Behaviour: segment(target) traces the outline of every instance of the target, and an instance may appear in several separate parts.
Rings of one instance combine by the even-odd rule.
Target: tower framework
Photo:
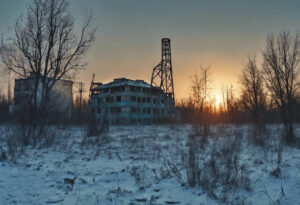
[[[161,40],[162,46],[162,58],[160,63],[155,67],[154,67],[151,80],[151,86],[155,86],[160,88],[161,89],[168,95],[172,98],[172,99],[174,103],[174,95],[173,74],[172,68],[171,53],[171,48],[170,39],[168,38],[164,38]]]

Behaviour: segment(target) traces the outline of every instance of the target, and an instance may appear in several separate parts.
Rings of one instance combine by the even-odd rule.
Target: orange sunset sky
[[[247,56],[255,53],[259,56],[264,47],[264,43],[268,34],[285,29],[296,31],[300,26],[300,1],[293,0],[289,1],[277,0],[229,0],[225,1],[215,0],[148,0],[71,0],[70,9],[76,20],[76,27],[80,26],[84,17],[91,11],[93,12],[93,23],[97,27],[96,40],[86,59],[90,62],[86,69],[77,75],[76,80],[84,82],[87,91],[92,77],[92,73],[96,73],[96,80],[104,83],[120,77],[124,77],[132,79],[141,79],[150,82],[153,67],[159,63],[161,56],[161,38],[167,37],[171,39],[172,56],[175,91],[176,100],[190,96],[190,76],[194,74],[200,65],[211,65],[212,71],[212,88],[211,95],[215,97],[217,101],[221,101],[221,87],[232,84],[238,92],[238,77],[241,73],[241,69],[247,60]],[[29,1],[12,0],[8,1],[1,0],[0,15],[0,31],[4,36],[9,34],[9,28],[20,14],[25,12]],[[7,78],[2,77],[0,85],[4,93],[7,86]]]

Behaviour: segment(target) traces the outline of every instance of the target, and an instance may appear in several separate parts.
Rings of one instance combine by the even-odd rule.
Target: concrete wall
[[[50,104],[49,102],[50,108],[48,109],[53,109],[53,112],[58,112],[62,113],[67,117],[71,117],[73,106],[73,95],[72,91],[73,87],[73,82],[65,80],[58,80],[52,89],[50,96]],[[15,79],[14,96],[14,105],[10,108],[10,112],[18,111],[20,109],[26,104],[33,103],[34,101],[33,95],[34,91],[34,85],[35,81],[34,77],[30,76],[30,77],[23,79]],[[37,96],[37,100],[38,106],[41,102],[42,87],[40,82],[38,88]]]

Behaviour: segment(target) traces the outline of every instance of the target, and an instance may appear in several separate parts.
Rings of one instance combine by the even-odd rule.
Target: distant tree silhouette
[[[201,136],[202,144],[203,144],[207,141],[207,137],[209,133],[210,124],[211,120],[211,116],[212,108],[208,99],[209,95],[211,79],[211,69],[209,66],[205,67],[204,66],[200,66],[200,70],[199,74],[198,72],[191,76],[191,95],[190,99],[195,109],[194,112],[194,126],[195,124],[194,128],[195,132]]]
[[[242,94],[241,92],[240,100],[242,104],[245,109],[250,115],[252,124],[256,125],[254,129],[256,132],[254,133],[255,141],[260,144],[264,144],[262,139],[265,128],[266,116],[266,94],[264,90],[264,83],[262,74],[260,70],[258,69],[255,57],[250,57],[249,55],[247,64],[244,66],[242,75],[240,76],[239,81],[241,88]]]
[[[264,61],[263,66],[264,76],[266,83],[266,85],[276,105],[280,112],[281,116],[285,129],[286,134],[285,139],[287,143],[291,143],[294,139],[294,131],[293,127],[294,119],[295,105],[295,101],[297,93],[299,87],[297,82],[298,78],[299,64],[299,50],[300,46],[299,41],[299,37],[298,33],[292,34],[288,31],[282,31],[276,35],[270,35],[267,39],[266,43],[267,43],[266,47],[263,53],[263,57]]]

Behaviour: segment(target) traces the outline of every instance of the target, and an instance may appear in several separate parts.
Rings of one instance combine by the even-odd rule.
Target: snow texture
[[[111,127],[108,141],[99,141],[95,138],[86,138],[86,129],[82,127],[57,127],[54,145],[49,148],[27,148],[18,158],[16,163],[5,161],[0,162],[0,204],[20,204],[24,205],[41,204],[61,204],[65,205],[84,204],[202,204],[223,204],[222,200],[212,199],[201,186],[189,187],[187,181],[184,156],[187,152],[187,139],[192,130],[190,125],[166,125],[164,126],[121,126]],[[257,205],[270,204],[300,204],[300,149],[284,146],[282,153],[281,177],[277,178],[269,174],[277,168],[276,155],[246,141],[248,126],[227,126],[227,128],[240,130],[243,139],[240,163],[246,164],[249,172],[250,190],[239,189],[226,192],[227,204],[253,204]],[[178,169],[182,177],[181,179],[168,169],[166,161],[172,162]],[[0,144],[6,151],[5,138],[5,126],[0,127]],[[273,135],[279,135],[278,129],[274,124]],[[208,157],[208,152],[203,152],[201,157],[204,159]],[[218,194],[222,196],[221,189],[217,189]],[[299,126],[296,130],[299,134]],[[218,126],[214,126],[216,131]]]

